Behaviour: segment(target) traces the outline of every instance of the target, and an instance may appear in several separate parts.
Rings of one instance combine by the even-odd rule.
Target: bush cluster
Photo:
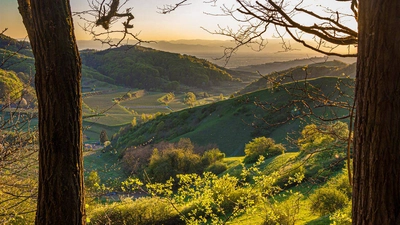
[[[285,148],[282,144],[276,144],[274,140],[270,138],[262,137],[257,137],[259,138],[255,138],[247,144],[245,146],[245,157],[244,162],[247,163],[253,163],[257,161],[259,157],[259,156],[263,156],[267,158],[278,155],[284,153],[286,149]]]
[[[318,190],[310,197],[312,202],[311,209],[312,211],[320,213],[322,215],[334,213],[335,211],[340,209],[344,207],[348,203],[348,199],[346,195],[342,192],[338,190],[329,188],[322,188]]]
[[[154,145],[138,146],[129,148],[125,152],[122,160],[124,169],[127,173],[139,175],[142,175],[145,169],[148,176],[154,180],[151,181],[163,182],[169,179],[170,177],[174,177],[178,174],[194,173],[199,174],[205,171],[209,171],[218,174],[226,170],[227,166],[221,161],[225,158],[225,154],[213,146],[204,147],[194,146],[190,140],[184,138],[176,143],[172,143],[162,142]]]
[[[320,213],[321,215],[332,214],[339,211],[339,210],[343,210],[346,206],[350,205],[351,193],[352,189],[349,183],[346,171],[338,176],[328,181],[327,185],[319,189],[313,194],[310,197],[312,203],[311,208],[312,211]]]

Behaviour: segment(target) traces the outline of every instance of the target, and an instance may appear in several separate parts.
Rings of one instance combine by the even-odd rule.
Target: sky
[[[177,9],[172,13],[165,15],[159,13],[157,7],[161,7],[165,4],[174,4],[180,0],[130,0],[126,6],[133,7],[132,12],[135,17],[134,22],[135,27],[133,33],[140,33],[139,37],[146,40],[166,40],[195,39],[218,40],[226,40],[226,37],[219,35],[212,35],[202,29],[202,27],[212,31],[217,30],[219,24],[223,27],[229,26],[234,28],[238,26],[238,22],[229,17],[215,16],[206,15],[205,12],[210,13],[220,13],[220,7],[214,7],[210,4],[205,4],[203,0],[190,0],[191,4]],[[8,27],[6,34],[11,37],[20,39],[26,37],[26,32],[23,26],[21,17],[18,12],[17,0],[1,0],[0,11],[0,32]],[[83,31],[80,27],[85,23],[74,16],[75,30],[75,34],[78,40],[90,40],[91,36]],[[322,3],[326,6],[340,9],[348,6],[333,0],[305,0],[310,2],[310,4],[315,5]],[[77,12],[89,9],[87,0],[70,0],[72,11]],[[235,0],[218,0],[218,4],[224,4],[229,7],[235,5]],[[271,31],[268,35],[273,36],[275,32]]]
[[[212,35],[203,30],[202,26],[208,29],[213,30],[217,29],[217,24],[233,24],[233,19],[225,17],[226,18],[205,15],[205,12],[219,12],[219,8],[211,6],[210,4],[204,4],[202,0],[193,0],[190,5],[179,8],[174,12],[166,15],[160,14],[157,7],[161,7],[165,4],[172,4],[179,0],[130,0],[126,6],[133,7],[132,12],[135,17],[134,22],[134,29],[133,33],[140,33],[139,37],[144,39],[157,40],[199,39],[216,40],[228,39],[217,35]],[[16,38],[23,38],[27,35],[23,26],[21,17],[18,12],[17,0],[1,0],[0,11],[0,31],[8,27],[7,35]],[[74,17],[75,27],[75,34],[78,40],[90,40],[91,36],[83,31],[80,27],[84,25],[84,21],[79,21],[78,17]],[[83,0],[70,0],[72,11],[77,12],[89,9],[87,1]],[[235,0],[222,0],[228,5]]]

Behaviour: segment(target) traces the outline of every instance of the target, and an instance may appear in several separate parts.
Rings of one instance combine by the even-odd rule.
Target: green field
[[[160,92],[150,92],[142,90],[122,88],[120,87],[110,86],[109,89],[103,89],[98,93],[94,95],[84,97],[83,100],[84,133],[90,139],[86,142],[91,142],[98,139],[101,130],[106,130],[110,138],[115,133],[123,126],[130,124],[134,117],[140,122],[142,114],[150,114],[152,115],[158,113],[168,114],[174,112],[180,111],[189,107],[188,105],[184,104],[185,93],[176,94],[175,99],[168,103],[167,105],[158,101],[158,99],[168,93]],[[221,100],[220,95],[199,99],[196,101],[195,106],[203,105],[213,103]],[[135,93],[135,97],[117,102],[113,99],[121,98],[129,92]]]

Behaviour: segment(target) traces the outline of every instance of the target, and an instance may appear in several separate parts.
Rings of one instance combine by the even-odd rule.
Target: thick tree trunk
[[[400,15],[400,0],[361,0],[359,4],[359,36],[356,90],[357,112],[355,130],[354,179],[353,196],[353,224],[400,224]]]
[[[39,159],[39,184],[38,201],[36,217],[36,224],[63,224],[68,225],[85,224],[83,181],[82,144],[81,93],[80,85],[81,73],[81,63],[74,35],[70,6],[68,0],[18,0],[20,12],[29,36],[35,59],[36,74],[35,82],[39,106],[39,138],[40,142]]]

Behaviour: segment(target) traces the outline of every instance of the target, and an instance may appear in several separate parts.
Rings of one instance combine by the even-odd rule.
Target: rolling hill
[[[187,55],[165,52],[138,46],[122,46],[120,47],[101,51],[91,50],[85,50],[81,51],[82,63],[83,61],[82,72],[83,78],[89,78],[112,84],[133,88],[142,88],[147,90],[160,91],[175,91],[177,90],[186,91],[191,88],[209,89],[219,85],[227,81],[236,81],[239,79],[234,79],[230,73],[238,74],[238,72],[229,71],[206,60]],[[0,54],[7,59],[4,63],[0,62],[1,68],[27,74],[34,74],[34,60],[29,43],[22,41],[18,41],[2,34],[0,38]]]
[[[251,92],[271,87],[274,85],[281,84],[298,80],[317,78],[322,76],[333,77],[348,77],[355,78],[355,73],[356,67],[355,63],[351,64],[347,64],[340,61],[335,60],[333,61],[326,61],[318,63],[308,64],[304,64],[300,66],[297,66],[277,72],[273,72],[269,73],[258,79],[254,81],[243,89],[238,92],[242,94]],[[288,62],[289,65],[294,62]]]
[[[80,53],[84,64],[91,67],[115,80],[115,84],[122,85],[134,88],[143,88],[147,90],[152,90],[173,91],[180,90],[182,86],[196,87],[206,89],[211,86],[215,86],[225,81],[233,81],[232,77],[224,68],[216,66],[206,60],[187,55],[165,52],[138,46],[122,46],[117,48],[100,51],[92,50],[85,50]]]
[[[323,96],[332,100],[346,102],[347,106],[351,106],[352,98],[343,96],[347,94],[351,96],[353,92],[352,85],[354,80],[350,78],[323,77],[316,79],[311,79],[307,82],[301,81],[288,83],[272,89],[266,89],[239,96],[234,98],[165,115],[160,116],[155,119],[143,124],[123,130],[113,139],[113,146],[120,150],[151,141],[158,142],[162,140],[173,142],[177,141],[181,138],[190,138],[195,144],[200,145],[216,144],[228,156],[244,155],[244,145],[255,137],[264,136],[272,137],[279,143],[289,144],[286,138],[287,134],[301,130],[305,124],[309,123],[312,119],[297,120],[293,118],[300,116],[297,112],[308,113],[312,110],[314,115],[330,118],[334,116],[342,116],[348,114],[348,110],[340,108],[321,107],[320,102],[313,102],[308,96],[302,95],[304,89],[310,90],[309,94],[314,97]],[[306,102],[311,108],[295,102]],[[290,94],[287,90],[291,90]]]

